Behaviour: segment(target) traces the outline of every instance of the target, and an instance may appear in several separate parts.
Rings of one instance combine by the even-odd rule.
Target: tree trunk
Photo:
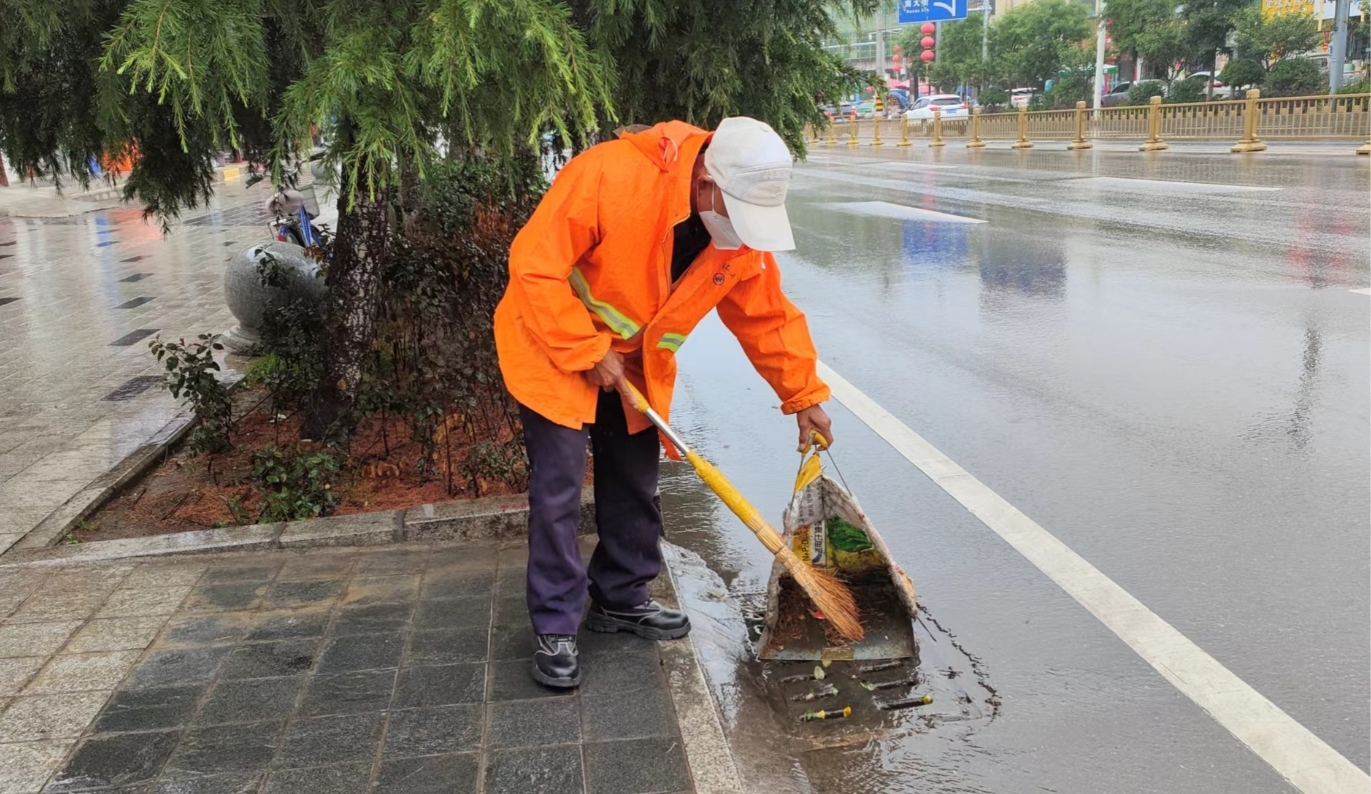
[[[412,230],[418,219],[421,195],[418,169],[412,154],[402,153],[399,158],[399,200],[402,228],[407,232]]]
[[[352,425],[350,415],[362,371],[362,363],[372,345],[379,302],[381,273],[389,251],[390,231],[388,192],[380,187],[372,196],[365,185],[358,185],[358,194],[350,208],[347,194],[348,174],[344,171],[340,193],[338,227],[331,260],[327,266],[327,297],[324,309],[324,374],[311,400],[301,432],[304,438],[334,441],[345,440]]]

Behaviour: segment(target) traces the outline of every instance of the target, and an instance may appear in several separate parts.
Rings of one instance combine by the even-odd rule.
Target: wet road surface
[[[925,150],[885,153],[820,151],[796,174],[790,204],[799,250],[781,258],[787,291],[806,312],[824,362],[1364,772],[1371,764],[1368,556],[1369,342],[1367,160],[1335,158],[987,151],[974,158],[951,148],[939,158]],[[782,745],[764,727],[780,717],[746,696],[766,690],[774,673],[748,660],[745,618],[754,617],[769,569],[766,551],[681,470],[664,481],[669,540],[680,545],[681,594],[697,612],[698,643],[755,790],[841,791],[1279,792],[1296,790],[1062,589],[839,405],[834,405],[837,464],[917,587],[921,605],[938,624],[927,641],[950,650],[950,666],[976,660],[1001,698],[1000,712],[925,724],[893,719],[887,739],[862,737],[836,722]],[[795,478],[794,427],[718,322],[710,319],[682,349],[676,422],[775,521]]]

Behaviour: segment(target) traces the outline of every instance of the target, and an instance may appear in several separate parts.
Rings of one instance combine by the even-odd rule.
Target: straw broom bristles
[[[795,581],[839,634],[850,640],[860,640],[864,635],[854,597],[845,584],[828,571],[810,566],[785,545],[783,538],[722,474],[718,469],[693,451],[686,450],[686,457],[698,475],[782,563]]]

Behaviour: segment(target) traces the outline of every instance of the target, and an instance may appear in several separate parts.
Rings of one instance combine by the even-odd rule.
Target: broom
[[[651,407],[645,397],[632,384],[624,380],[622,391],[634,408],[646,416],[692,466],[699,477],[758,538],[767,549],[776,556],[822,614],[840,635],[849,640],[860,640],[864,634],[858,618],[858,611],[852,592],[828,570],[813,567],[798,557],[784,542],[783,538],[728,480],[718,469],[692,450]]]

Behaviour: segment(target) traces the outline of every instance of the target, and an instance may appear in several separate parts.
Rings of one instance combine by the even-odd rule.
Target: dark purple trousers
[[[619,394],[600,392],[595,424],[577,431],[556,424],[524,406],[520,406],[530,467],[529,494],[529,558],[527,570],[527,603],[535,633],[575,635],[583,617],[588,589],[591,598],[608,607],[630,608],[648,600],[648,583],[660,573],[662,517],[658,493],[659,441],[655,429],[629,435]],[[588,434],[593,452],[595,508],[599,539],[588,566],[584,566],[576,545],[586,460]]]

